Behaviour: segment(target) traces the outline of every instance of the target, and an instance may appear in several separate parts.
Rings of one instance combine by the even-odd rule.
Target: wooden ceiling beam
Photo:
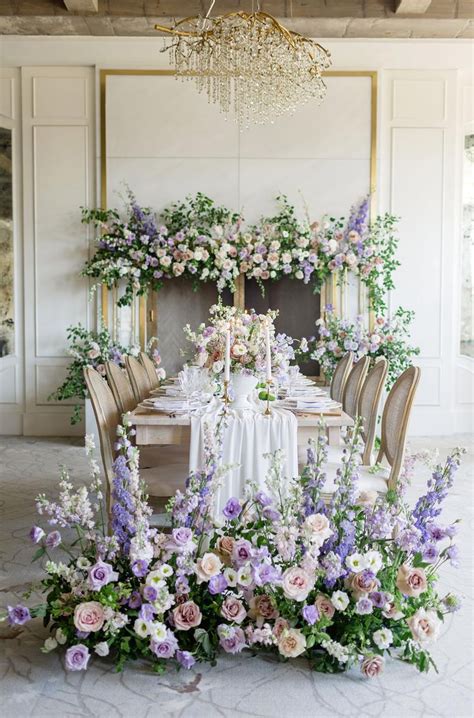
[[[396,0],[395,5],[395,13],[399,14],[421,15],[427,12],[432,0]]]
[[[68,11],[76,13],[97,13],[99,8],[98,7],[98,0],[64,0],[64,4]]]

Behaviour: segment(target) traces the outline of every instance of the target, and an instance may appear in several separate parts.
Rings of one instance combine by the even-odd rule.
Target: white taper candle
[[[226,332],[225,356],[224,380],[228,382],[230,379],[230,331],[229,328]]]
[[[271,353],[270,340],[270,331],[268,322],[266,322],[265,327],[265,334],[266,356],[266,380],[271,382],[272,376]]]

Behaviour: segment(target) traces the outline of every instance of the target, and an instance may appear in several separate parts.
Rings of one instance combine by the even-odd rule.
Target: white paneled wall
[[[97,107],[99,68],[163,69],[166,60],[154,38],[10,38],[2,38],[2,64],[5,69],[0,72],[0,124],[14,129],[16,324],[15,356],[0,359],[0,433],[61,434],[74,433],[69,424],[70,407],[48,403],[48,395],[61,381],[68,361],[65,351],[65,329],[70,323],[88,323],[87,283],[76,275],[88,253],[88,232],[80,223],[78,206],[98,201],[99,170]],[[419,434],[450,433],[469,428],[472,415],[473,361],[459,356],[459,264],[462,134],[473,130],[471,50],[468,41],[343,41],[325,40],[338,70],[377,70],[379,87],[377,204],[380,212],[390,210],[401,216],[399,257],[403,265],[396,271],[392,308],[399,304],[417,311],[412,340],[421,346],[422,379],[410,431]],[[323,211],[338,212],[359,196],[368,168],[367,137],[369,104],[363,87],[342,78],[330,79],[330,83],[346,83],[336,99],[332,91],[309,123],[302,114],[240,136],[233,122],[223,123],[204,98],[170,78],[152,83],[145,76],[108,79],[108,117],[114,116],[108,135],[109,203],[118,203],[113,190],[123,191],[124,178],[137,193],[140,201],[158,207],[198,190],[244,209],[247,218],[272,210],[271,197],[282,191],[298,204],[301,189],[314,216]],[[171,91],[159,90],[167,82]]]
[[[418,433],[448,433],[455,430],[457,404],[454,381],[453,350],[459,340],[458,329],[453,321],[455,314],[456,258],[460,235],[457,213],[457,172],[456,149],[459,120],[457,109],[458,78],[456,71],[394,71],[385,73],[382,114],[382,146],[381,205],[400,217],[400,242],[398,254],[401,266],[396,273],[396,288],[390,296],[392,311],[399,305],[415,310],[412,339],[421,349],[417,362],[422,370],[411,427]],[[469,425],[457,427],[467,431]]]
[[[0,68],[0,126],[12,130],[13,223],[14,279],[15,290],[14,305],[14,353],[0,359],[0,431],[11,434],[21,434],[24,405],[23,354],[23,339],[22,266],[22,235],[21,150],[20,85],[20,70],[15,68]]]
[[[69,427],[67,422],[72,408],[65,403],[55,404],[48,401],[48,397],[64,378],[68,361],[65,338],[68,325],[80,323],[88,325],[88,283],[78,274],[88,256],[89,246],[88,230],[80,221],[79,206],[91,206],[95,195],[94,156],[95,105],[94,98],[94,74],[92,68],[23,67],[22,72],[22,98],[23,144],[25,294],[25,397],[24,434],[82,433],[83,426]]]

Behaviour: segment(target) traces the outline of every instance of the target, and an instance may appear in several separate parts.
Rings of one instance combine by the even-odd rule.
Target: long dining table
[[[130,415],[131,421],[136,430],[136,442],[138,446],[177,444],[190,445],[191,420],[189,415],[171,415],[159,412],[153,409],[139,405]],[[306,445],[309,438],[317,438],[319,430],[319,422],[323,418],[328,438],[328,444],[333,447],[340,444],[341,429],[348,426],[352,426],[354,422],[348,414],[341,410],[317,414],[297,414],[297,440],[299,446]]]

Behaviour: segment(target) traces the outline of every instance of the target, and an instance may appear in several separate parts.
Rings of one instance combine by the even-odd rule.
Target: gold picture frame
[[[101,69],[99,74],[100,82],[99,102],[100,106],[100,168],[101,172],[100,185],[101,204],[102,208],[107,208],[107,134],[106,130],[107,122],[107,77],[112,76],[175,76],[175,71],[171,69]],[[365,77],[370,79],[370,161],[369,168],[370,208],[370,217],[376,216],[377,145],[378,87],[378,72],[373,70],[335,70],[322,73],[327,77]],[[320,295],[320,303],[322,308],[330,301],[336,313],[340,314],[343,302],[339,293],[337,282],[331,277],[322,288]],[[138,324],[140,345],[144,348],[146,342],[148,317],[146,296],[139,296],[138,310],[132,308],[132,317],[138,316]],[[234,305],[241,308],[245,308],[245,280],[242,274],[237,280],[234,295]],[[109,317],[109,291],[106,285],[102,285],[101,304],[101,310],[104,323],[108,327]],[[365,301],[363,295],[364,287],[359,282],[359,308],[364,307]],[[369,310],[369,322],[372,323],[373,319]]]

